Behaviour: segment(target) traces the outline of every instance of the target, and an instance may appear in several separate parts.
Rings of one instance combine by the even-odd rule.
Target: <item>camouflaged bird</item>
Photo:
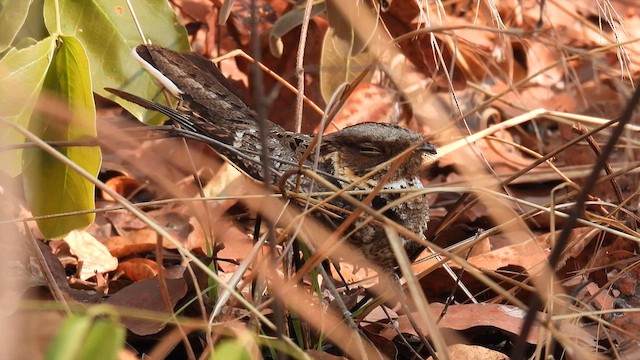
[[[111,93],[145,108],[157,111],[167,116],[199,140],[207,142],[216,150],[255,179],[262,180],[264,163],[260,160],[261,144],[256,115],[231,89],[225,78],[213,64],[203,57],[192,53],[179,53],[154,45],[140,45],[135,50],[134,54],[145,68],[154,74],[171,93],[181,100],[181,108],[176,110],[116,89],[106,89]],[[356,183],[352,190],[372,190],[387,174],[392,165],[386,166],[364,182],[360,179],[379,165],[395,157],[411,147],[416,147],[390,177],[381,189],[408,190],[424,188],[418,176],[425,158],[436,153],[435,148],[416,133],[396,125],[381,123],[361,123],[324,136],[321,142],[317,172],[340,189]],[[301,158],[313,140],[313,136],[287,131],[277,124],[266,120],[266,143],[271,162],[272,183],[277,184],[285,173],[298,168]],[[353,224],[347,241],[362,252],[365,258],[379,266],[386,272],[391,272],[396,262],[383,228],[372,222],[366,222],[363,216]],[[422,240],[429,220],[429,206],[425,195],[420,195],[393,206],[384,211],[384,215],[416,234]],[[400,192],[377,194],[370,205],[377,211],[406,194]],[[405,249],[410,258],[414,259],[423,248],[419,243],[401,237]],[[349,212],[355,210],[354,206],[338,197],[330,203]],[[347,217],[343,215],[325,219],[336,227]],[[312,180],[303,178],[301,190],[307,189]],[[321,186],[314,184],[314,191],[328,191]],[[312,168],[312,160],[307,160],[301,165]],[[355,196],[362,201],[367,195]],[[288,189],[294,189],[293,184],[289,182]]]

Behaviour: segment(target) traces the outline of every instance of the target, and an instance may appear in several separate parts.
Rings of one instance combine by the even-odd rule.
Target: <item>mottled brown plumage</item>
[[[263,165],[260,159],[260,139],[255,113],[231,91],[217,68],[202,58],[189,54],[180,54],[161,47],[150,45],[141,45],[136,50],[139,56],[169,79],[175,95],[180,97],[185,110],[178,111],[119,90],[106,89],[116,95],[146,108],[161,112],[190,132],[199,135],[219,152],[254,178],[262,181]],[[435,149],[431,144],[424,142],[421,135],[396,125],[377,123],[361,123],[325,136],[322,140],[317,172],[341,189],[357,181],[354,190],[371,190],[388,174],[390,164],[365,181],[360,181],[363,176],[379,165],[395,157],[409,148],[420,144],[403,162],[384,184],[383,189],[409,190],[422,188],[419,174],[425,155],[435,154]],[[271,159],[272,183],[277,184],[284,173],[298,168],[299,161],[314,138],[310,135],[290,132],[267,120],[267,148]],[[391,271],[396,263],[382,227],[370,222],[366,225],[363,218],[356,221],[352,228],[358,229],[348,237],[348,242],[360,250],[365,257],[386,271]],[[386,216],[410,230],[423,239],[429,218],[428,213],[429,209],[426,197],[421,195],[390,208],[384,212]],[[376,196],[371,203],[373,208],[380,209],[401,197],[404,193],[383,193]],[[403,237],[405,249],[410,257],[416,257],[423,246]],[[332,204],[350,211],[356,210],[350,203],[338,198]],[[325,219],[336,227],[343,221],[344,217]],[[312,181],[304,178],[302,184],[303,191]],[[302,165],[312,169],[313,162],[311,158]],[[320,191],[327,190],[316,184],[313,190]],[[287,188],[294,189],[293,182],[289,182]],[[358,195],[358,199],[363,200],[367,195]]]

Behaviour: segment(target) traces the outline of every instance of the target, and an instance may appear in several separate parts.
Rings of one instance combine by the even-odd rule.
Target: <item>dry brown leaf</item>
[[[126,260],[119,263],[117,270],[123,272],[124,276],[134,282],[136,282],[152,278],[158,275],[158,266],[157,262],[149,259],[143,258],[135,258]]]
[[[446,314],[438,324],[439,329],[446,328],[456,330],[464,330],[479,326],[491,326],[508,332],[514,334],[519,334],[526,312],[513,306],[498,304],[465,304],[463,305],[452,305],[447,307]],[[402,333],[417,335],[406,316],[407,315],[403,315],[398,318],[399,328],[398,330]],[[539,332],[543,330],[538,325],[534,325],[531,330],[527,338],[527,342],[531,344],[537,344],[539,337]],[[439,318],[440,314],[446,307],[442,304],[434,303],[429,305],[429,309],[435,318]],[[417,314],[413,314],[415,320],[422,331],[426,336],[429,332],[428,327],[421,322],[420,318]],[[390,328],[386,328],[380,334],[392,340],[397,334],[396,331]]]
[[[96,275],[96,273],[100,274],[112,271],[116,269],[118,265],[117,259],[111,255],[106,247],[91,235],[85,231],[73,231],[62,239],[69,245],[71,253],[75,255],[82,264],[82,269],[79,276],[81,280],[86,280]]]
[[[239,201],[232,197],[239,196],[250,195],[247,191],[247,187],[246,182],[254,182],[238,170],[233,166],[225,162],[216,172],[214,176],[207,182],[203,189],[204,196],[209,197],[229,197],[229,199],[221,200],[217,200],[209,203],[210,208],[215,209],[221,214]]]
[[[621,328],[626,332],[621,332],[622,337],[629,341],[638,341],[638,337],[640,333],[640,313],[636,312],[624,312],[624,316],[616,317],[612,320],[613,324]]]
[[[479,360],[507,360],[510,358],[508,356],[500,352],[484,347],[476,345],[456,344],[450,346],[447,348],[449,355],[451,359]],[[433,359],[431,356],[429,359]]]
[[[327,133],[335,131],[336,127],[340,129],[363,122],[375,122],[396,123],[406,119],[406,114],[403,110],[401,104],[401,95],[398,91],[388,88],[369,83],[362,83],[355,89],[339,112],[333,120],[333,126],[327,127]]]
[[[593,283],[589,283],[586,287],[588,292],[591,296],[596,295],[591,303],[596,309],[601,310],[609,310],[613,309],[613,305],[615,301],[615,299],[609,295],[607,291],[600,289],[597,284]]]
[[[106,239],[103,243],[114,257],[121,258],[134,254],[150,252],[154,251],[156,247],[157,237],[158,237],[155,231],[150,229],[144,229],[131,232],[125,236],[116,236]]]
[[[224,247],[217,255],[218,257],[240,261],[245,258],[253,246],[253,241],[243,230],[229,223],[226,229],[217,232],[219,239],[224,243]],[[238,267],[235,265],[225,261],[220,261],[219,265],[222,270],[226,272],[233,272]],[[269,251],[268,247],[265,246],[264,251],[265,253]]]
[[[306,349],[305,353],[315,360],[347,360],[348,358],[342,356],[338,356],[330,354],[329,353],[318,350],[310,349]]]
[[[162,299],[161,290],[158,277],[134,283],[122,289],[107,299],[105,303],[115,306],[134,309],[139,309],[149,311],[154,311],[168,316],[168,312]],[[142,336],[154,334],[160,331],[166,326],[165,319],[157,321],[139,319],[132,317],[123,317],[121,321],[132,332],[137,335]],[[179,300],[186,295],[187,290],[187,286],[183,277],[168,278],[168,273],[165,280],[169,293],[169,295],[172,306],[175,306]]]
[[[147,193],[140,194],[146,187],[145,183],[125,175],[114,177],[105,182],[105,185],[120,195],[130,200],[136,197],[142,197],[146,200],[150,200],[154,195]],[[116,200],[107,193],[103,191],[101,196],[108,201],[114,201]]]
[[[537,240],[528,240],[518,244],[503,247],[494,251],[469,258],[469,263],[481,269],[485,269],[496,270],[511,265],[521,266],[530,273],[536,273],[542,266],[546,264],[547,257],[550,249],[541,247]]]

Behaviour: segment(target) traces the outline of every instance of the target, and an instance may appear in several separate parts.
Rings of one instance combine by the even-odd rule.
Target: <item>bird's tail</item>
[[[150,110],[156,111],[166,116],[171,120],[179,124],[184,128],[195,133],[204,133],[203,129],[193,122],[190,115],[183,113],[164,105],[151,101],[130,93],[120,90],[112,88],[105,88],[105,90],[123,99]]]

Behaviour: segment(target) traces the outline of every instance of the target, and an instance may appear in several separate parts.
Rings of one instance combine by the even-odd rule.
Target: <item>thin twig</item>
[[[312,0],[307,0],[306,2],[303,20],[301,26],[298,50],[296,60],[296,74],[298,81],[298,86],[296,96],[295,130],[293,131],[300,133],[302,128],[303,106],[304,87],[305,83],[304,60],[304,55],[307,36],[311,13],[312,8],[314,1]]]

